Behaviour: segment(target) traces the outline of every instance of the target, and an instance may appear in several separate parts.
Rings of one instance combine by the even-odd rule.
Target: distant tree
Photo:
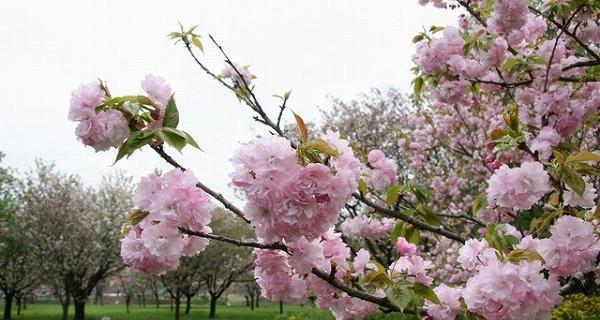
[[[3,319],[11,319],[13,299],[17,299],[18,313],[20,314],[20,303],[22,295],[32,288],[36,282],[38,273],[36,272],[34,267],[35,261],[30,249],[30,244],[25,237],[25,227],[20,216],[19,205],[16,187],[17,181],[10,169],[0,165],[0,289],[4,295],[4,308]],[[0,163],[5,155],[0,151]]]
[[[206,270],[202,275],[202,280],[206,285],[210,298],[210,306],[209,319],[214,319],[216,316],[216,309],[217,301],[228,288],[250,270],[253,265],[251,254],[251,249],[247,247],[233,247],[222,242],[213,241],[208,247],[200,256],[205,263]],[[247,224],[245,224],[236,217],[224,211],[219,210],[215,210],[211,224],[215,233],[226,236],[244,239],[253,239],[252,231]]]
[[[38,257],[44,273],[52,276],[48,281],[48,285],[52,288],[63,307],[63,320],[67,319],[71,297],[75,307],[75,320],[83,320],[85,316],[85,303],[97,284],[107,277],[124,267],[119,256],[120,223],[127,210],[131,208],[131,179],[122,175],[118,175],[105,177],[97,189],[87,188],[83,186],[78,176],[59,173],[50,165],[38,162],[35,170],[27,175],[22,186],[21,199],[29,230],[28,235]]]
[[[195,257],[186,257],[181,260],[179,268],[176,271],[168,272],[160,276],[160,280],[162,284],[166,289],[169,294],[174,305],[174,319],[179,320],[180,318],[181,301],[184,296],[188,297],[186,307],[186,314],[189,313],[189,306],[192,295],[191,294],[195,289],[190,288],[193,286],[199,286],[196,280],[206,269],[205,260],[199,256]]]

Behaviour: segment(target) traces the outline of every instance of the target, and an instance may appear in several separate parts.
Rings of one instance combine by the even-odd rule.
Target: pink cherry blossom
[[[241,87],[246,87],[250,88],[253,76],[248,69],[248,67],[243,67],[236,63],[233,63],[233,66],[227,63],[220,75],[223,78],[229,78],[233,80],[235,84]]]
[[[412,256],[416,254],[417,248],[414,244],[410,243],[403,237],[398,237],[398,238],[395,245],[395,249],[398,254],[404,256]]]
[[[367,179],[367,185],[372,188],[377,190],[382,191],[394,184],[397,180],[397,166],[394,160],[385,157],[384,153],[379,150],[371,150],[368,155],[368,159],[370,167],[366,169]]]
[[[98,82],[93,82],[81,86],[76,90],[72,92],[70,110],[69,108],[68,120],[77,121],[88,119],[96,113],[95,109],[101,105],[105,95],[105,93]]]
[[[552,189],[549,183],[549,176],[544,169],[544,166],[538,162],[523,162],[519,168],[510,168],[503,164],[488,180],[487,196],[489,205],[495,205],[506,208],[523,209],[530,209],[543,196]]]
[[[594,233],[594,226],[590,223],[579,218],[571,216],[561,216],[550,229],[551,236],[546,239],[542,239],[538,241],[536,246],[537,250],[544,259],[546,268],[552,273],[561,276],[569,276],[579,272],[592,271],[596,264],[596,258],[600,250],[600,241]]]
[[[394,219],[388,218],[377,219],[375,218],[370,218],[362,216],[357,216],[352,218],[346,218],[340,226],[340,228],[344,234],[351,237],[364,238],[375,240],[384,238],[389,236],[396,223]]]
[[[147,93],[149,98],[156,104],[160,107],[165,107],[169,99],[173,94],[171,86],[169,85],[163,77],[153,75],[149,73],[141,83],[142,89]]]
[[[328,269],[331,267],[325,258],[323,252],[323,247],[318,239],[311,241],[305,240],[307,239],[303,237],[290,244],[291,253],[292,255],[289,262],[296,272],[300,274],[305,274],[310,273],[313,267],[317,267],[323,269]]]
[[[437,304],[433,303],[428,300],[425,301],[425,307],[427,311],[427,315],[435,320],[455,319],[457,315],[461,313],[461,304],[460,300],[461,296],[461,288],[453,288],[441,283],[440,285],[433,289],[442,304]]]
[[[112,110],[103,111],[99,113],[91,113],[87,119],[81,120],[76,128],[75,133],[78,138],[86,145],[91,146],[98,152],[107,150],[112,147],[116,148],[120,146],[123,141],[129,136],[129,130],[127,121],[124,117],[121,112],[111,109]]]
[[[573,191],[571,187],[567,185],[563,195],[564,202],[570,206],[586,208],[593,208],[596,204],[595,200],[597,197],[597,190],[590,181],[588,177],[584,177],[585,184],[586,182],[584,191],[582,195],[580,195]]]

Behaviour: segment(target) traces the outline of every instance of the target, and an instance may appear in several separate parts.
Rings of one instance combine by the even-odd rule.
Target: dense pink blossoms
[[[339,135],[329,131],[323,138],[340,154],[330,160],[332,168],[319,163],[311,163],[304,167],[299,164],[295,152],[286,139],[273,136],[262,138],[240,148],[233,159],[236,169],[231,175],[234,186],[244,191],[248,202],[244,212],[255,228],[258,238],[265,242],[274,242],[283,239],[292,241],[304,236],[309,240],[313,240],[331,228],[338,218],[340,210],[356,188],[360,172],[360,163],[354,156],[346,141],[339,139]]]
[[[510,168],[504,165],[494,172],[494,174],[489,178],[487,192],[488,203],[492,206],[496,206],[506,208],[512,208],[516,210],[527,209],[539,201],[541,197],[551,190],[549,180],[549,176],[544,169],[543,165],[538,162],[523,162],[519,168]]]
[[[346,218],[340,226],[341,231],[346,235],[351,237],[362,238],[373,240],[381,239],[389,236],[396,223],[395,219],[387,218],[378,219],[374,218],[370,218],[361,216],[350,218]]]
[[[86,145],[93,147],[97,151],[105,151],[112,147],[117,148],[129,134],[129,130],[127,121],[120,111],[115,110],[111,110],[96,112],[96,108],[100,107],[105,97],[105,92],[101,88],[99,83],[94,82],[82,86],[72,93],[70,110],[68,116],[69,120],[80,122],[75,129],[75,135]]]
[[[381,150],[373,150],[368,153],[368,159],[369,167],[366,171],[367,177],[367,185],[375,190],[382,191],[397,182],[398,177],[396,173],[397,169],[397,166],[394,160],[387,158]]]
[[[546,279],[542,272],[543,266],[539,261],[529,262],[521,260],[519,264],[503,263],[497,260],[493,260],[481,268],[477,274],[468,280],[462,293],[466,305],[469,310],[483,316],[488,320],[519,319],[551,319],[551,309],[561,301],[560,292],[560,284],[555,276],[551,276]]]
[[[561,276],[571,276],[578,272],[585,272],[593,270],[596,265],[596,259],[600,250],[600,242],[598,238],[594,233],[594,226],[590,223],[576,217],[570,216],[562,216],[550,229],[551,236],[547,239],[535,240],[535,247],[545,261],[545,267],[552,273]]]
[[[196,187],[197,179],[191,172],[174,169],[163,175],[153,174],[141,179],[134,196],[134,204],[142,211],[148,213],[141,222],[134,226],[122,241],[121,254],[125,263],[132,267],[147,273],[158,274],[178,268],[180,256],[192,256],[202,252],[208,243],[208,239],[185,235],[178,230],[181,226],[193,231],[204,232],[212,231],[207,225],[210,221],[212,208],[207,196],[203,191]]]
[[[425,305],[429,318],[437,320],[455,319],[457,315],[459,315],[461,311],[461,304],[460,300],[461,296],[461,288],[453,288],[441,283],[440,285],[433,289],[440,300],[441,304],[436,304],[426,300]]]

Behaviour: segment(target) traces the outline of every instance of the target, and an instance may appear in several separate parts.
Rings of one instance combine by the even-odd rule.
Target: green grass
[[[223,304],[217,306],[217,319],[226,320],[319,320],[328,320],[333,318],[328,311],[316,310],[313,306],[307,305],[303,307],[292,305],[284,305],[284,314],[279,314],[279,304],[263,302],[261,306],[253,311],[244,305],[235,305],[227,306]],[[110,316],[112,320],[169,320],[174,319],[174,314],[168,305],[162,305],[159,310],[153,306],[149,305],[145,308],[140,307],[136,305],[131,305],[131,312],[127,315],[124,305],[106,305],[102,306],[90,304],[86,306],[86,319],[91,320],[99,320],[104,315]],[[32,304],[27,306],[26,310],[22,311],[21,316],[16,316],[16,309],[13,307],[13,320],[61,320],[61,309],[60,305],[50,304]],[[195,320],[208,319],[209,309],[209,305],[193,305],[189,315],[184,314],[185,306],[182,306],[181,315],[181,320]],[[70,314],[71,318],[73,314],[73,309],[71,306]]]

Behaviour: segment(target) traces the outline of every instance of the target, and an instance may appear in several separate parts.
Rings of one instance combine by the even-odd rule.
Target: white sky
[[[6,164],[23,171],[33,166],[35,157],[53,161],[61,171],[80,174],[86,183],[96,184],[104,174],[121,168],[137,178],[147,174],[155,168],[170,169],[149,148],[111,167],[117,150],[99,153],[77,141],[73,133],[75,124],[66,119],[71,91],[81,84],[100,78],[107,81],[113,95],[141,93],[140,82],[148,72],[164,76],[175,90],[181,119],[179,128],[192,134],[206,152],[185,148],[183,156],[170,151],[182,164],[193,170],[200,179],[217,190],[230,195],[228,175],[232,168],[229,159],[240,142],[250,140],[253,133],[261,133],[265,130],[250,119],[250,113],[235,97],[200,71],[181,46],[173,46],[165,35],[178,29],[177,20],[186,25],[200,24],[198,30],[203,35],[212,34],[226,49],[232,59],[242,64],[252,64],[251,71],[257,75],[256,90],[262,103],[273,114],[278,100],[270,96],[292,89],[291,107],[307,120],[318,120],[318,106],[327,106],[327,95],[349,99],[372,87],[390,85],[410,90],[413,47],[410,39],[425,26],[454,24],[458,13],[419,6],[416,0],[374,1],[284,1],[280,0],[258,1],[114,1],[10,1],[2,0],[0,7],[0,149],[7,154]],[[205,36],[205,61],[215,71],[221,71],[223,64],[221,57]]]

